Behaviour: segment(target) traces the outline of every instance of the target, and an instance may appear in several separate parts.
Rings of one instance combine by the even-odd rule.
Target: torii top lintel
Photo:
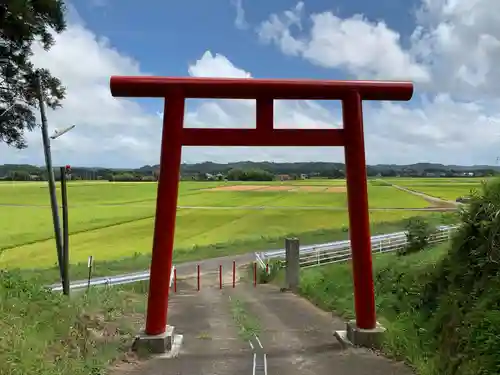
[[[164,129],[169,135],[164,132],[163,140],[173,137],[178,137],[181,144],[185,146],[345,146],[349,141],[345,129],[274,129],[273,100],[280,99],[313,100],[341,100],[343,107],[344,126],[353,120],[362,125],[361,100],[383,100],[406,101],[411,99],[413,92],[413,84],[409,82],[381,81],[333,81],[311,80],[284,80],[213,78],[140,77],[112,76],[110,82],[111,94],[116,97],[157,97],[166,99],[164,115]],[[203,128],[183,128],[184,104],[186,98],[242,99],[256,99],[256,129]],[[353,128],[352,124],[346,127]]]
[[[344,81],[322,80],[278,80],[245,78],[241,79],[229,78],[199,78],[135,76],[112,76],[110,80],[111,93],[115,97],[156,97],[167,98],[175,91],[180,92],[186,98],[242,99],[256,99],[265,97],[273,99],[343,100],[351,91],[359,93],[361,100],[379,100],[406,101],[410,100],[413,94],[413,83],[401,81]]]

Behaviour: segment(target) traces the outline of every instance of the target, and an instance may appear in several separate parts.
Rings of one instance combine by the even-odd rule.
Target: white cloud
[[[261,40],[266,43],[275,43],[285,54],[301,56],[314,64],[329,68],[339,68],[344,69],[361,78],[392,79],[410,79],[421,82],[429,81],[429,74],[426,68],[415,61],[409,53],[402,50],[400,43],[400,34],[388,28],[384,22],[372,23],[361,15],[356,15],[347,19],[342,19],[331,12],[327,12],[311,15],[312,28],[307,32],[295,38],[292,34],[293,28],[302,29],[302,22],[305,3],[299,2],[296,7],[279,15],[273,14],[258,27],[258,34]]]
[[[213,55],[210,51],[206,51],[196,63],[189,66],[188,71],[191,76],[200,77],[215,77],[238,78],[251,78],[251,74],[241,69],[234,66],[225,56],[218,54]]]
[[[487,164],[494,164],[500,144],[500,112],[496,109],[500,101],[476,102],[457,102],[453,100],[446,93],[431,98],[423,97],[421,108],[411,108],[407,105],[385,102],[378,108],[370,108],[365,112],[368,154],[371,159],[386,160],[385,154],[391,154],[394,160],[409,162],[413,160],[424,161],[428,160],[452,164],[468,163]],[[400,148],[399,153],[389,145],[384,151],[383,142],[376,141],[377,137]],[[384,155],[375,156],[383,151]]]
[[[109,82],[110,75],[143,75],[137,62],[112,48],[106,38],[98,38],[80,23],[72,22],[64,33],[55,36],[56,43],[49,51],[45,51],[39,46],[34,47],[33,61],[36,66],[48,68],[53,74],[61,79],[67,90],[67,95],[62,108],[56,111],[48,111],[50,133],[56,128],[61,128],[74,124],[78,125],[74,129],[52,142],[53,159],[55,164],[93,165],[108,164],[113,161],[122,165],[135,165],[158,159],[159,151],[157,140],[161,130],[161,123],[156,116],[149,114],[134,101],[113,98],[110,93]],[[5,162],[15,162],[19,160],[39,164],[43,164],[43,152],[40,132],[36,131],[28,134],[29,149],[17,151],[0,144],[0,154],[7,155]]]
[[[401,36],[397,31],[390,29],[384,21],[373,21],[359,14],[343,19],[330,10],[312,14],[308,18],[311,24],[310,30],[304,30],[302,24],[305,17],[304,3],[300,2],[293,8],[278,14],[273,14],[259,25],[257,32],[261,41],[274,44],[285,54],[299,56],[318,66],[344,70],[361,79],[410,79],[419,84],[419,88],[438,93],[447,92],[454,97],[463,100],[472,100],[500,94],[500,71],[497,67],[500,63],[500,3],[496,0],[421,0],[420,6],[415,15],[417,25],[410,38],[410,47],[402,47]]]
[[[242,30],[247,29],[249,25],[248,24],[245,18],[245,11],[243,7],[243,0],[231,0],[231,4],[235,7],[236,12],[235,25],[237,28]]]
[[[280,16],[273,14],[259,26],[258,30],[259,36],[263,42],[268,43],[274,42],[279,46],[284,53],[291,55],[299,55],[306,47],[304,41],[294,38],[291,34],[292,28],[295,27],[302,31],[301,19],[305,3],[299,2],[293,9],[285,11]]]
[[[455,96],[465,99],[487,98],[491,96],[500,94],[500,71],[497,67],[500,63],[500,2],[493,0],[422,0],[422,6],[417,14],[418,26],[413,33],[411,52],[432,68],[434,87],[451,93]]]

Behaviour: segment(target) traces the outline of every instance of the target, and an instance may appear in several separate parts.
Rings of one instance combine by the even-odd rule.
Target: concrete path
[[[216,275],[212,274],[212,279],[208,280],[202,291],[196,293],[196,286],[193,280],[179,281],[177,294],[171,294],[169,306],[169,324],[174,325],[175,329],[174,333],[183,335],[181,348],[174,358],[159,356],[143,362],[127,365],[121,364],[111,371],[112,375],[221,375],[252,374],[253,368],[253,353],[248,343],[239,336],[239,330],[231,315],[230,302],[214,285],[217,284]]]
[[[328,313],[320,310],[304,299],[291,293],[281,293],[277,287],[270,285],[259,285],[255,288],[250,285],[239,285],[234,289],[224,289],[224,293],[230,295],[232,299],[238,299],[248,309],[248,313],[260,323],[261,328],[258,335],[267,359],[267,374],[308,375],[409,375],[413,373],[407,366],[387,359],[368,350],[355,348],[343,349],[333,335],[334,330],[345,329],[345,324],[341,319],[333,317]]]
[[[365,349],[343,349],[333,335],[334,330],[344,328],[344,322],[338,318],[332,318],[331,314],[320,310],[304,299],[288,292],[282,294],[275,285],[252,285],[240,281],[232,288],[232,272],[223,272],[223,290],[219,289],[218,273],[205,274],[205,281],[200,292],[196,292],[196,279],[179,280],[177,294],[172,293],[170,299],[169,322],[174,325],[177,334],[183,334],[182,348],[176,358],[157,357],[135,365],[117,367],[111,374],[115,375],[233,375],[237,374],[266,375],[411,375],[412,371],[403,364],[394,362]],[[237,303],[241,308],[244,314],[258,325],[251,335],[242,335],[242,324],[236,322],[235,315],[231,310]]]

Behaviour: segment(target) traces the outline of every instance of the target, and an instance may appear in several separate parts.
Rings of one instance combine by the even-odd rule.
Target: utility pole
[[[60,176],[62,205],[63,225],[63,249],[62,253],[63,265],[62,267],[63,271],[62,286],[63,284],[63,293],[68,296],[70,292],[69,271],[69,240],[68,217],[67,183],[67,175],[71,173],[71,169],[69,165],[64,166],[66,167],[60,167]]]
[[[37,74],[37,91],[41,120],[42,138],[48,179],[48,183],[50,198],[53,222],[56,245],[57,256],[61,281],[64,279],[62,238],[61,233],[56,192],[55,180],[51,157],[50,146],[50,141],[47,126],[47,120],[45,110],[45,106],[41,81],[39,74]]]

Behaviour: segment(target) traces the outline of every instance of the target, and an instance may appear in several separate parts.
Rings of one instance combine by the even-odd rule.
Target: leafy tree
[[[227,176],[228,180],[233,181],[243,180],[242,179],[245,173],[240,169],[232,169],[228,172]]]
[[[417,252],[426,248],[428,245],[432,235],[435,233],[435,229],[433,227],[429,222],[422,218],[416,217],[417,218],[412,218],[407,222],[406,229],[407,244],[404,248],[398,249],[397,254],[400,255],[405,255]]]
[[[37,126],[34,111],[38,106],[36,91],[37,85],[37,72],[40,78],[46,105],[53,109],[61,106],[60,101],[65,97],[65,91],[61,84],[60,80],[52,76],[47,69],[37,69],[30,60],[32,54],[32,44],[38,40],[46,51],[54,44],[53,31],[60,33],[67,27],[64,18],[65,6],[62,0],[3,0],[0,4],[0,141],[20,149],[27,147],[24,135],[25,131],[32,131]]]
[[[231,181],[270,181],[274,179],[274,175],[264,170],[254,168],[254,169],[243,170],[234,168],[230,170],[227,175],[227,179]]]

